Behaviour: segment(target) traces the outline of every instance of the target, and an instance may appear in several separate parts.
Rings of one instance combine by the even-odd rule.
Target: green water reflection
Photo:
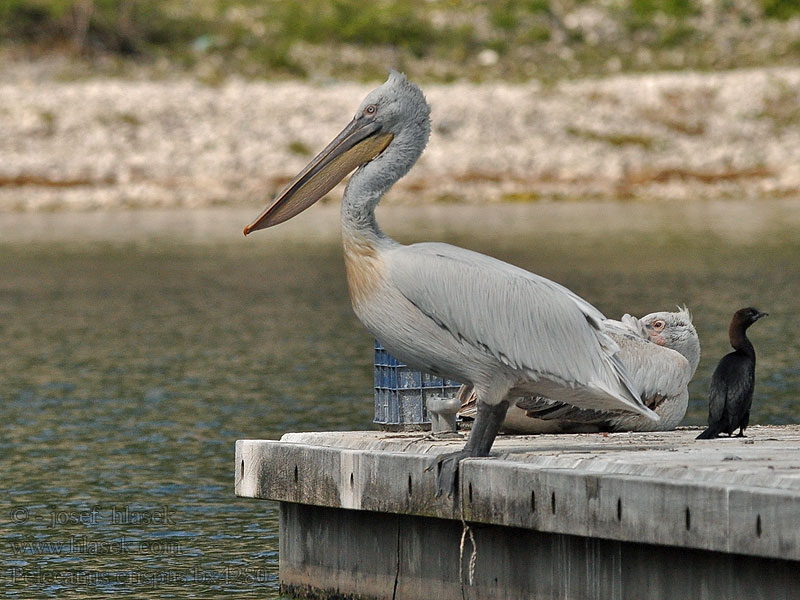
[[[2,498],[0,549],[0,587],[7,597],[93,597],[114,595],[174,597],[277,597],[277,517],[274,504],[233,497],[233,443],[238,438],[276,438],[286,431],[371,428],[371,340],[350,311],[339,244],[328,235],[320,241],[278,242],[265,234],[255,242],[214,238],[205,241],[18,241],[0,244],[0,443]],[[731,313],[751,303],[772,315],[751,330],[759,358],[757,387],[751,423],[794,423],[800,410],[800,340],[791,324],[800,310],[800,234],[780,221],[746,239],[702,227],[691,229],[662,219],[661,226],[642,230],[564,232],[564,222],[529,233],[460,236],[448,231],[405,233],[402,239],[442,239],[497,256],[566,284],[610,316],[641,314],[686,303],[693,312],[704,350],[685,424],[702,424],[706,414],[705,395],[715,363],[727,350],[726,330]]]

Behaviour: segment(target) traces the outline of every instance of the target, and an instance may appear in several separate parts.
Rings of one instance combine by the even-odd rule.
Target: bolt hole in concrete
[[[531,512],[535,512],[536,510],[536,501],[535,492],[533,489],[531,492],[530,500]]]
[[[762,524],[760,515],[761,514],[757,515],[756,524],[756,531],[757,537],[761,537],[762,533]]]
[[[350,478],[350,483],[351,489],[354,485],[354,475],[351,471]]]
[[[551,508],[552,514],[556,514],[556,499],[554,491],[551,495]]]
[[[408,495],[411,496],[412,496],[412,479],[410,474],[409,473],[408,480]]]
[[[240,469],[240,477],[244,478],[244,462],[242,459]]]
[[[299,476],[298,469],[297,465],[295,465],[294,470],[294,480],[296,484],[298,481]]]
[[[690,511],[689,507],[685,507],[685,526],[687,531],[690,530],[691,526],[691,518]]]
[[[621,521],[622,512],[622,508],[621,499],[618,499],[617,506],[617,517],[618,521]]]
[[[473,499],[473,491],[471,481],[468,486],[468,490],[469,502],[471,503]]]

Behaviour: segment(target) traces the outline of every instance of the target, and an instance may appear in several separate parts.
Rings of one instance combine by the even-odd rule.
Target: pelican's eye
[[[365,116],[371,116],[375,115],[377,111],[377,107],[375,104],[371,104],[366,107],[363,112]]]
[[[658,331],[662,330],[665,326],[666,324],[664,320],[657,320],[653,322],[653,328]]]

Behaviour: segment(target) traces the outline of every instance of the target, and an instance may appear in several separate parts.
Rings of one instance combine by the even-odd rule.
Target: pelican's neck
[[[351,178],[345,190],[342,202],[342,237],[346,272],[351,300],[355,313],[364,321],[372,300],[379,291],[384,277],[384,267],[380,251],[397,244],[380,230],[375,217],[375,209],[386,188],[376,186],[365,166],[359,169]]]
[[[693,377],[700,362],[701,351],[699,341],[695,336],[687,342],[682,353],[686,357],[690,364],[692,372]]]
[[[386,190],[372,185],[365,185],[373,182],[363,177],[366,166],[355,172],[347,185],[343,196],[341,210],[342,232],[345,239],[358,239],[373,245],[378,244],[389,239],[380,229],[375,216],[375,209]]]
[[[357,169],[348,182],[343,196],[341,209],[343,234],[350,237],[361,238],[374,244],[395,243],[380,230],[375,217],[375,210],[380,200],[389,189],[413,167],[426,145],[430,129],[429,121],[426,113],[423,119],[397,134],[387,148],[376,158]]]

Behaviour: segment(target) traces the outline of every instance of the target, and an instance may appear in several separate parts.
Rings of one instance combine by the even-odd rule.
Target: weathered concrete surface
[[[285,586],[308,585],[361,597],[394,597],[386,584],[442,590],[435,595],[395,595],[399,597],[451,597],[466,579],[457,575],[462,516],[477,532],[478,559],[469,598],[555,597],[564,598],[663,597],[730,598],[731,586],[760,585],[759,592],[745,597],[785,597],[800,584],[800,448],[800,426],[751,428],[749,438],[694,441],[699,429],[659,433],[594,434],[558,436],[502,436],[495,442],[493,457],[462,462],[459,495],[454,499],[435,498],[435,469],[427,470],[435,455],[462,446],[460,435],[441,441],[424,435],[375,432],[288,433],[281,441],[239,440],[236,447],[236,494],[242,496],[282,501],[281,578]],[[368,522],[382,523],[376,547],[371,550],[363,529]],[[420,549],[400,556],[404,543]],[[675,573],[670,570],[683,565],[691,577]],[[660,591],[647,594],[648,581],[653,581]],[[559,572],[543,582],[548,569]],[[445,563],[426,571],[438,559]]]
[[[473,547],[468,537],[461,557],[460,549],[463,526],[459,521],[281,503],[280,575],[283,592],[294,596],[324,598],[361,598],[440,600],[486,599],[497,600],[568,599],[619,600],[633,599],[662,600],[710,600],[715,599],[786,600],[796,599],[800,578],[796,562],[687,549],[540,532],[527,529],[472,525],[476,551],[472,585],[469,576]]]

